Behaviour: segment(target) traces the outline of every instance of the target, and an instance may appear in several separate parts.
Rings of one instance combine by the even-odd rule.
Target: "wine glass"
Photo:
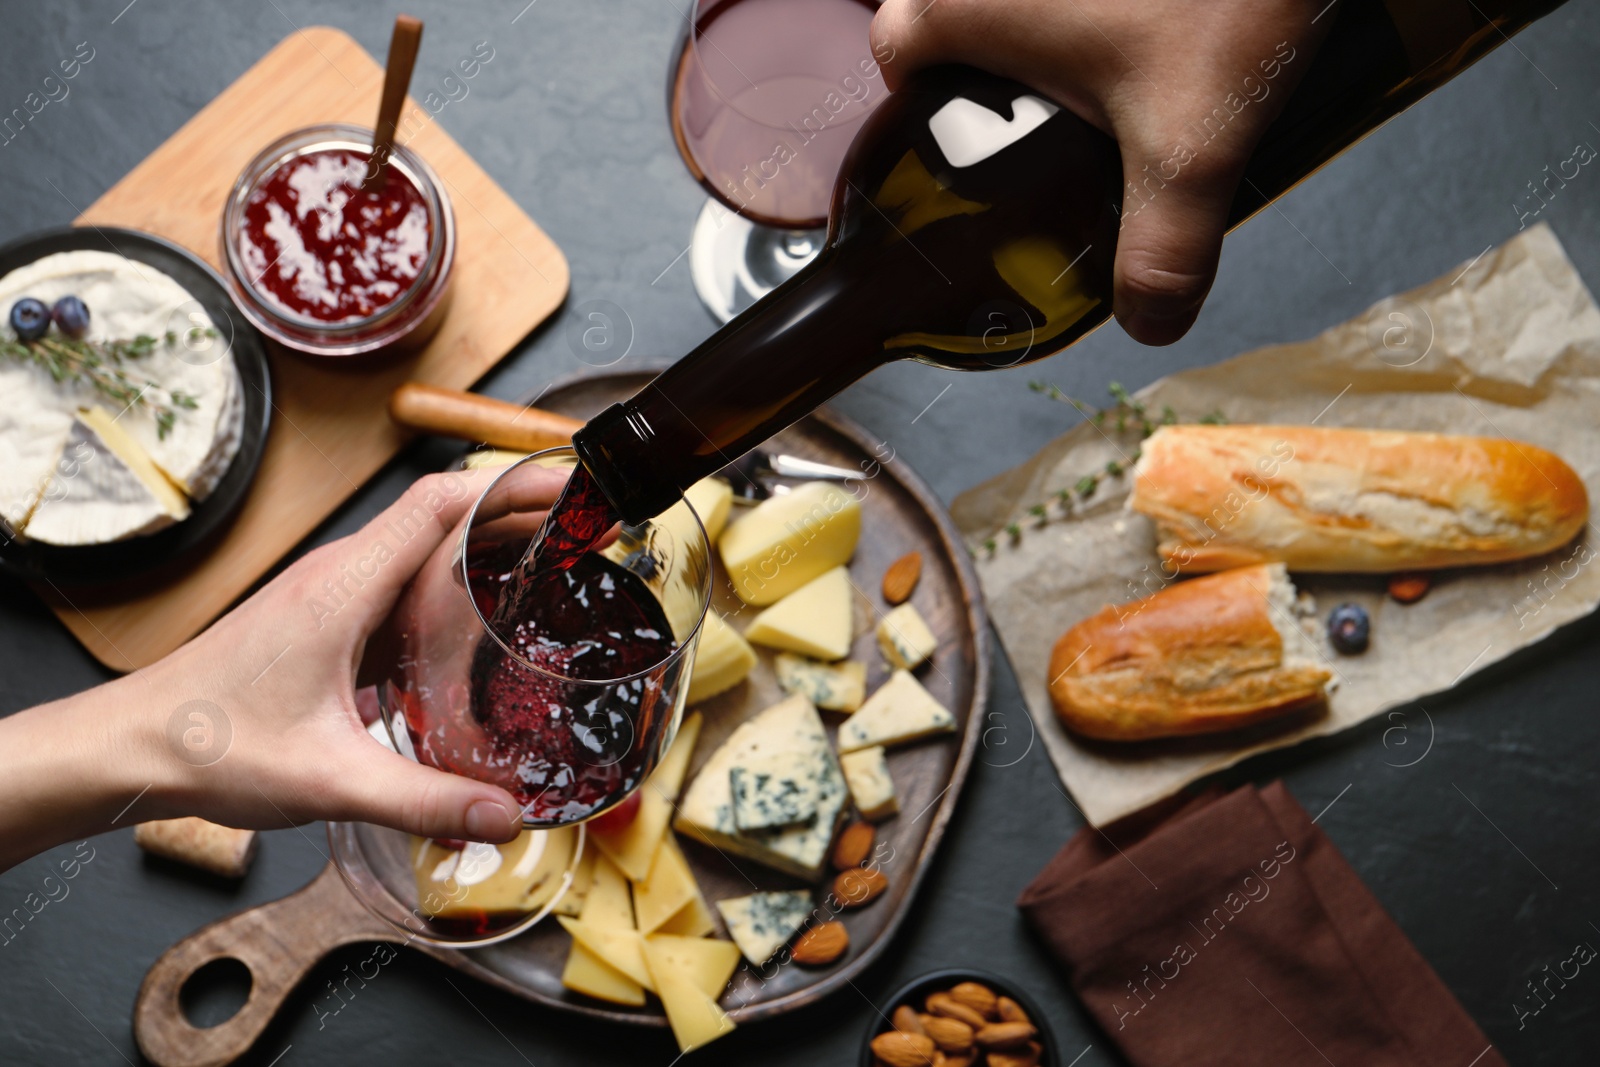
[[[519,566],[549,511],[550,469],[570,474],[578,464],[571,447],[529,455],[500,473],[412,579],[367,650],[360,674],[376,681],[380,718],[394,750],[429,766],[503,786],[522,804],[523,836],[504,846],[426,840],[360,823],[329,826],[335,859],[358,900],[411,937],[457,947],[494,943],[521,931],[552,911],[581,860],[584,822],[620,804],[643,783],[671,744],[681,719],[702,621],[710,602],[712,575],[709,545],[700,521],[685,500],[640,526],[622,525],[564,571],[525,576]],[[509,596],[516,610],[497,610]]]
[[[702,301],[720,321],[726,321],[800,270],[822,248],[831,196],[841,162],[862,120],[888,94],[870,47],[869,27],[877,6],[873,0],[695,0],[669,80],[669,114],[675,141],[692,174],[712,194],[697,219],[689,252],[691,274]]]

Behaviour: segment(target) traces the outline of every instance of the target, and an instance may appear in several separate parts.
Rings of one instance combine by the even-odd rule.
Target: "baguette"
[[[1294,621],[1291,610],[1296,593],[1281,563],[1234,570],[1178,583],[1130,604],[1109,607],[1069,629],[1055,644],[1050,664],[1050,692],[1057,714],[1067,728],[1083,736],[1107,740],[1136,740],[1215,732],[1265,720],[1322,700],[1331,673],[1320,664],[1315,647]]]
[[[1263,425],[1214,426],[1184,425],[1161,428],[1145,442],[1135,471],[1130,507],[1156,521],[1160,554],[1169,574],[1207,572],[1265,562],[1283,562],[1293,571],[1384,573],[1492,563],[1544,554],[1570,541],[1586,523],[1589,502],[1583,481],[1562,459],[1539,447],[1506,439],[1422,433]]]

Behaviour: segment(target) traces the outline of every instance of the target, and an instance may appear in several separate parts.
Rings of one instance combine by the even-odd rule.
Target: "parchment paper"
[[[1371,576],[1294,576],[1297,587],[1316,596],[1317,613],[1310,626],[1336,679],[1326,715],[1265,732],[1119,746],[1075,739],[1058,724],[1049,701],[1047,670],[1051,647],[1064,630],[1103,607],[1153,593],[1165,584],[1150,520],[1126,509],[1127,478],[1106,478],[1088,503],[1039,527],[1027,508],[1137,449],[1137,435],[1099,429],[1065,406],[1062,414],[1080,423],[1025,464],[962,494],[952,511],[973,548],[989,608],[1045,747],[1088,821],[1101,826],[1252,754],[1342,730],[1394,708],[1442,690],[1593,610],[1600,601],[1600,567],[1592,566],[1593,526],[1574,544],[1537,560],[1441,573],[1423,601],[1403,606],[1385,597],[1385,579]],[[1600,499],[1600,312],[1551,230],[1540,223],[1475,261],[1307,341],[1260,349],[1218,364],[1161,379],[1137,394],[1155,413],[1168,404],[1187,422],[1218,409],[1233,423],[1277,423],[1421,430],[1504,437],[1539,444],[1563,457],[1582,477],[1593,500]],[[1331,606],[1349,599],[1371,612],[1373,643],[1363,656],[1338,656],[1328,647],[1321,624]],[[1396,745],[1391,763],[1420,758],[1432,730],[1412,711],[1407,750]],[[1013,520],[1023,528],[1015,543],[1002,530]],[[980,546],[990,536],[999,543],[992,553]]]

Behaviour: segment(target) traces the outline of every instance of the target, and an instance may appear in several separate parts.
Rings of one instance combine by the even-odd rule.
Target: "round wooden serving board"
[[[736,972],[721,1003],[737,1023],[746,1024],[809,1004],[844,986],[884,951],[903,919],[951,817],[984,727],[990,656],[987,622],[974,569],[952,522],[928,486],[879,440],[848,419],[823,409],[773,438],[764,449],[859,470],[862,478],[845,486],[862,501],[862,536],[849,569],[856,589],[854,658],[867,664],[869,694],[891,673],[876,646],[874,630],[886,608],[879,587],[889,563],[914,549],[923,555],[922,577],[911,600],[939,639],[939,650],[916,676],[957,718],[957,733],[892,750],[888,758],[902,810],[876,828],[889,888],[871,906],[839,914],[851,935],[849,952],[831,967],[808,968],[789,963],[760,975],[746,963]],[[146,977],[135,1010],[135,1032],[144,1054],[162,1067],[197,1067],[230,1062],[249,1047],[288,992],[327,950],[355,940],[405,940],[402,934],[365,912],[331,867],[300,893],[205,927],[161,956]],[[665,1027],[666,1019],[654,999],[638,1010],[608,1004],[565,990],[559,980],[571,940],[556,924],[547,921],[511,941],[465,952],[410,941],[411,946],[492,985],[535,1002],[610,1022]],[[186,1023],[177,996],[187,976],[213,958],[241,958],[255,976],[251,996],[239,1015],[204,1032]],[[746,682],[697,706],[706,719],[690,771],[691,777],[739,723],[782,698],[771,668],[772,652],[757,648],[762,661]],[[805,887],[793,878],[679,837],[708,903],[754,892]],[[627,371],[561,382],[539,398],[540,408],[585,419],[637,390],[651,375]],[[739,629],[754,615],[721,580],[711,606]],[[338,838],[349,830],[336,824],[329,828],[335,852],[350,854]],[[846,716],[823,711],[830,735]]]

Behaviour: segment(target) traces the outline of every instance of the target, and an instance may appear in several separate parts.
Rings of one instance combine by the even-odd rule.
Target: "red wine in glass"
[[[793,274],[817,252],[841,161],[863,119],[888,95],[870,47],[869,28],[877,6],[869,0],[698,0],[670,79],[669,114],[676,143],[692,174],[714,198],[700,214],[689,262],[698,292],[716,316],[725,320]]]
[[[524,808],[524,822],[549,825],[569,824],[612,806],[636,789],[659,759],[659,748],[635,740],[659,733],[659,718],[674,713],[659,681],[645,673],[670,657],[677,645],[662,605],[636,574],[601,554],[579,550],[530,568],[524,546],[514,542],[468,547],[467,583],[484,617],[493,617],[499,638],[480,641],[473,656],[469,680],[471,715],[489,742],[481,758],[501,775]],[[568,527],[547,523],[557,541]],[[613,524],[607,507],[602,532]],[[583,517],[568,509],[569,522]],[[551,535],[541,535],[541,543],[551,545]]]

